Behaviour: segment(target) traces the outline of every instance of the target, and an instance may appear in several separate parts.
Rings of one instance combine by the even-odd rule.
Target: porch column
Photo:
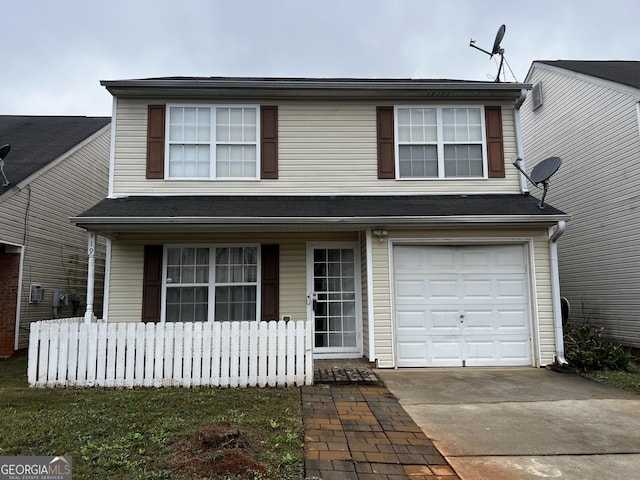
[[[88,231],[88,272],[87,281],[86,304],[86,311],[84,317],[84,323],[91,323],[94,318],[94,314],[93,310],[94,304],[95,265],[96,236],[95,232]]]

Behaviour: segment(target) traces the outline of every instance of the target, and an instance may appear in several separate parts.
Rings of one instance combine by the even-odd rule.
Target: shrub
[[[564,338],[565,354],[571,366],[578,372],[586,372],[600,370],[627,370],[632,358],[630,352],[623,346],[613,343],[602,338],[603,328],[587,324],[570,323],[565,326]]]

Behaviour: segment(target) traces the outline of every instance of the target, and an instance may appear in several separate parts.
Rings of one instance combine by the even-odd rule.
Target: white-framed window
[[[171,322],[210,321],[247,321],[258,320],[259,314],[260,248],[255,245],[199,245],[195,246],[167,245],[165,248],[163,276],[164,292],[164,321]]]
[[[257,179],[259,174],[259,109],[257,105],[175,105],[168,105],[167,122],[166,169],[169,179]]]
[[[396,167],[397,177],[401,179],[486,178],[487,163],[484,110],[482,106],[395,106]]]

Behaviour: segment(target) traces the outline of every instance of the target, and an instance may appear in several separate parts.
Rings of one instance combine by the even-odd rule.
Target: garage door
[[[524,249],[523,245],[484,245],[480,246],[394,246],[394,261],[396,337],[396,355],[399,367],[439,366],[509,366],[532,365],[529,324],[529,306]]]

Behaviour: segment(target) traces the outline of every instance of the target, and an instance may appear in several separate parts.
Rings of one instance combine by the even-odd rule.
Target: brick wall
[[[16,253],[6,253],[0,252],[0,357],[6,357],[10,356],[14,353],[15,339],[15,329],[18,294],[20,255]]]

